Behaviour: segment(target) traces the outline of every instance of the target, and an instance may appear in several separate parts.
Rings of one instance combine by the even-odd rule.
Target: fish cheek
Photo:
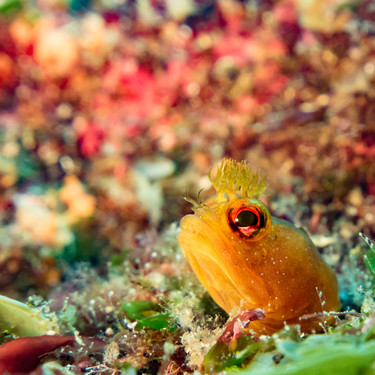
[[[263,307],[267,302],[269,298],[268,292],[265,283],[265,278],[262,270],[266,261],[266,254],[262,245],[256,242],[240,239],[233,245],[232,256],[236,259],[232,262],[237,264],[232,269],[232,275],[235,280],[238,291],[251,307]]]

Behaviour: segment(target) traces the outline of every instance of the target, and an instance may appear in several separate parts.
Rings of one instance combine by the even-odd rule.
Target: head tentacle
[[[235,194],[239,197],[245,198],[246,197],[257,198],[264,192],[267,187],[267,179],[258,172],[254,172],[246,161],[238,162],[232,159],[223,159],[217,168],[216,177],[211,177],[211,169],[209,173],[209,178],[215,189],[218,196],[223,196],[226,194]]]

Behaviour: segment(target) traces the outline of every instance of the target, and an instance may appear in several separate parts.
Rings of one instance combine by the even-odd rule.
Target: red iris
[[[252,241],[258,241],[269,232],[271,221],[271,216],[266,206],[259,200],[251,198],[242,198],[233,202],[227,213],[227,220],[233,232],[240,237]]]

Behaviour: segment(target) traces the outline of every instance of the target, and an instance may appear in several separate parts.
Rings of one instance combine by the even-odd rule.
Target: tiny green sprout
[[[365,233],[360,232],[359,235],[365,242],[369,247],[368,251],[365,253],[364,258],[364,262],[366,267],[369,271],[372,277],[375,279],[375,244],[371,241],[369,237],[364,234]]]

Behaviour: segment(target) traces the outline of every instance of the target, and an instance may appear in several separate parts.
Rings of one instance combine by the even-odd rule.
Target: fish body
[[[181,222],[181,230],[177,238],[181,247],[194,272],[216,302],[229,314],[254,309],[262,309],[265,313],[265,319],[251,322],[250,329],[259,334],[270,334],[280,329],[286,324],[300,324],[302,332],[309,332],[319,328],[322,322],[322,318],[299,319],[304,315],[336,310],[339,306],[338,290],[336,277],[333,271],[322,259],[319,253],[305,231],[284,220],[271,216],[269,210],[258,198],[265,187],[265,180],[254,174],[246,163],[237,163],[231,160],[224,160],[219,166],[216,178],[211,180],[217,191],[217,195],[203,204],[195,204],[194,215],[186,215]]]

